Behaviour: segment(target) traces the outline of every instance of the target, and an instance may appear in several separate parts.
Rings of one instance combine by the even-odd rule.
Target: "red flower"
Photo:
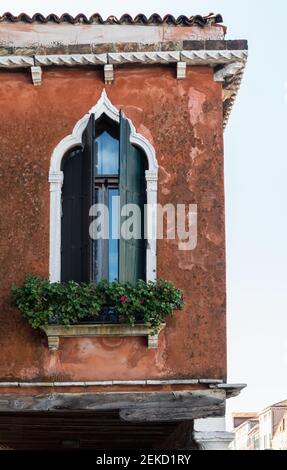
[[[144,301],[143,297],[140,301],[140,305],[141,303],[143,305],[145,301]]]
[[[120,297],[120,301],[122,302],[126,302],[127,301],[127,297],[125,295],[121,295]]]

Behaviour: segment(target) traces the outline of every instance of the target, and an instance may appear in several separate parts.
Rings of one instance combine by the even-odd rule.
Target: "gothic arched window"
[[[61,282],[72,280],[79,282],[96,282],[102,278],[134,283],[139,278],[145,279],[145,266],[144,207],[146,198],[145,171],[147,166],[145,154],[130,143],[130,126],[128,120],[120,115],[120,124],[115,124],[104,115],[96,121],[92,113],[82,137],[82,147],[74,149],[67,154],[62,162],[62,169],[64,176],[62,195]],[[108,217],[106,221],[108,228],[108,236],[99,238],[91,237],[89,229],[92,221],[90,210],[94,204],[104,204],[108,211]],[[140,229],[140,236],[130,236],[122,227],[131,216],[135,221],[138,215],[138,225]],[[136,205],[140,211],[135,213],[130,212],[130,204]],[[119,226],[119,238],[115,237],[114,226]],[[125,225],[133,229],[134,225]]]

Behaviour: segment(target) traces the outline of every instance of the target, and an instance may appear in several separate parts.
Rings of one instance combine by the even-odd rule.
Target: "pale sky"
[[[19,14],[22,10],[31,15],[36,12],[60,14],[66,12],[74,15],[81,12],[87,15],[97,12],[105,17],[111,14],[118,16],[124,13],[136,14],[141,12],[148,16],[152,13],[180,15],[206,14],[210,12],[221,13],[228,28],[227,39],[248,39],[250,51],[247,69],[240,93],[225,134],[225,160],[228,302],[228,380],[232,383],[247,383],[248,387],[239,397],[229,401],[228,411],[255,411],[276,402],[287,398],[287,220],[286,212],[287,198],[287,163],[285,143],[287,132],[287,81],[286,32],[287,2],[263,0],[257,2],[248,0],[178,0],[173,2],[160,0],[130,1],[121,2],[113,0],[102,2],[83,0],[79,3],[66,0],[36,0],[1,0],[1,10]]]

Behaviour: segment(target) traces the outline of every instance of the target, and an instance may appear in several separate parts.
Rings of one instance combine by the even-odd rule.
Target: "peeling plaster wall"
[[[51,153],[58,142],[70,133],[75,123],[98,101],[103,88],[101,70],[45,70],[42,87],[34,87],[27,72],[0,72],[0,171],[1,177],[0,196],[1,200],[0,215],[1,233],[0,262],[0,380],[48,380],[95,380],[108,379],[131,380],[149,378],[186,378],[199,377],[226,378],[225,278],[223,154],[221,84],[214,82],[212,70],[206,67],[188,67],[186,80],[176,81],[174,67],[129,67],[115,70],[115,83],[106,88],[110,101],[132,119],[138,131],[150,140],[155,148],[160,168],[158,194],[160,203],[198,203],[198,246],[191,252],[178,251],[177,240],[158,241],[158,276],[172,280],[183,290],[186,304],[184,311],[176,313],[160,336],[158,350],[147,350],[145,338],[77,338],[61,339],[59,352],[49,352],[44,334],[29,327],[15,308],[11,307],[9,298],[11,285],[21,283],[28,271],[48,277],[49,241],[49,192],[48,175]]]

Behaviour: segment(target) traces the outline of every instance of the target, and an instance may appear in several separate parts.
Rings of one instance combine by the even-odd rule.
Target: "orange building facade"
[[[225,39],[226,28],[222,25],[220,16],[184,18],[177,20],[155,16],[147,20],[142,15],[133,20],[128,16],[103,22],[97,15],[90,19],[79,17],[13,17],[7,13],[0,20],[0,76],[1,228],[0,417],[0,443],[11,448],[63,448],[68,439],[78,448],[106,448],[108,442],[99,437],[97,428],[91,438],[85,436],[84,425],[76,424],[75,415],[110,428],[114,447],[165,446],[217,448],[226,446],[233,438],[224,430],[225,399],[240,392],[242,385],[227,384],[226,355],[226,314],[223,132],[240,84],[247,57],[247,41],[229,41]],[[22,283],[28,272],[60,282],[60,271],[61,215],[59,211],[63,181],[62,160],[79,143],[88,118],[93,112],[99,119],[104,114],[117,123],[121,111],[132,125],[131,139],[147,157],[146,188],[148,200],[162,204],[192,204],[197,206],[197,244],[189,250],[179,250],[177,238],[152,241],[147,249],[146,280],[160,278],[171,281],[183,291],[185,307],[168,319],[157,336],[148,331],[107,325],[70,332],[33,330],[11,303],[11,287]],[[27,431],[27,441],[5,425],[8,415],[14,424],[19,419]],[[32,423],[43,423],[49,409],[51,426],[35,437]],[[54,435],[56,411],[61,410],[63,435]],[[66,438],[65,429],[71,422],[76,429]],[[150,437],[144,440],[146,426]]]

